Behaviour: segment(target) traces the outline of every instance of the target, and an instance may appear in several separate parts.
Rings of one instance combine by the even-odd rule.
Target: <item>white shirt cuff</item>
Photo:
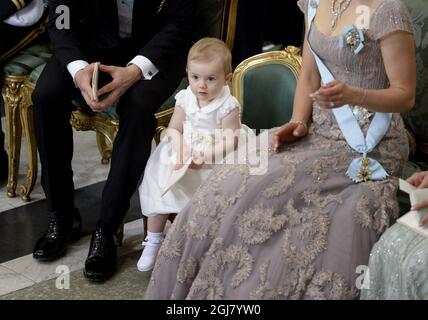
[[[67,69],[72,77],[73,80],[76,85],[75,78],[76,73],[82,69],[84,69],[89,63],[83,60],[76,60],[68,64],[67,65]]]
[[[145,57],[141,55],[137,55],[136,57],[131,60],[128,64],[128,65],[133,64],[137,65],[140,69],[142,71],[143,79],[146,80],[151,80],[159,71],[153,64],[150,60]]]

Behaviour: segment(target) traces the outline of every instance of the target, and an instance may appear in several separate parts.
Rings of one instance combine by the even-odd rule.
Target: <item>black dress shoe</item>
[[[90,245],[89,253],[85,263],[84,275],[88,280],[96,282],[103,282],[113,276],[117,269],[117,253],[113,233],[104,227],[98,227],[93,234]]]
[[[74,217],[72,223],[61,223],[58,214],[54,214],[51,220],[47,231],[37,242],[33,251],[33,258],[42,261],[52,261],[64,255],[66,251],[67,244],[78,240],[81,236],[81,218],[77,208],[74,213]]]

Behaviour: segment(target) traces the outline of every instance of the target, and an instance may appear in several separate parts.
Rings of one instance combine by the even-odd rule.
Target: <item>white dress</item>
[[[168,192],[161,196],[175,167],[176,153],[171,143],[164,137],[150,157],[146,166],[143,180],[139,188],[139,196],[142,213],[147,216],[161,214],[178,213],[184,208],[201,183],[208,177],[212,170],[212,165],[204,165],[200,170],[188,169],[184,177],[177,182]],[[190,87],[177,93],[175,97],[177,106],[182,107],[186,115],[185,121],[183,125],[183,134],[184,142],[196,149],[203,149],[211,146],[213,137],[218,136],[221,132],[221,123],[223,118],[236,108],[240,108],[240,104],[231,94],[228,86],[225,86],[219,96],[202,108],[199,108],[195,95],[191,92]]]

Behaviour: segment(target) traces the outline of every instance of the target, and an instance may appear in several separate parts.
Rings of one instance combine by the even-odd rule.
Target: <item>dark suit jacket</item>
[[[52,0],[50,7],[50,23],[48,29],[49,35],[54,46],[55,53],[64,68],[69,63],[75,60],[89,60],[90,51],[94,49],[116,49],[119,45],[119,28],[118,23],[117,0]],[[178,55],[186,54],[191,42],[191,37],[193,25],[193,16],[195,4],[195,0],[134,0],[132,31],[131,41],[136,44],[137,49],[134,55],[142,55],[146,57],[160,70]],[[63,14],[63,12],[56,13],[56,8],[62,5],[68,6],[70,13],[70,29],[58,29],[56,21]]]

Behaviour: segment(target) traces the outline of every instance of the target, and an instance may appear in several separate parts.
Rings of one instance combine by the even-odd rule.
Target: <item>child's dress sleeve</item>
[[[216,119],[218,124],[221,124],[222,120],[235,109],[238,108],[241,110],[240,104],[236,98],[232,96],[230,96],[218,110]]]
[[[181,90],[175,95],[176,103],[176,104],[174,105],[179,106],[184,109],[186,104],[186,90],[184,89],[182,90]]]

